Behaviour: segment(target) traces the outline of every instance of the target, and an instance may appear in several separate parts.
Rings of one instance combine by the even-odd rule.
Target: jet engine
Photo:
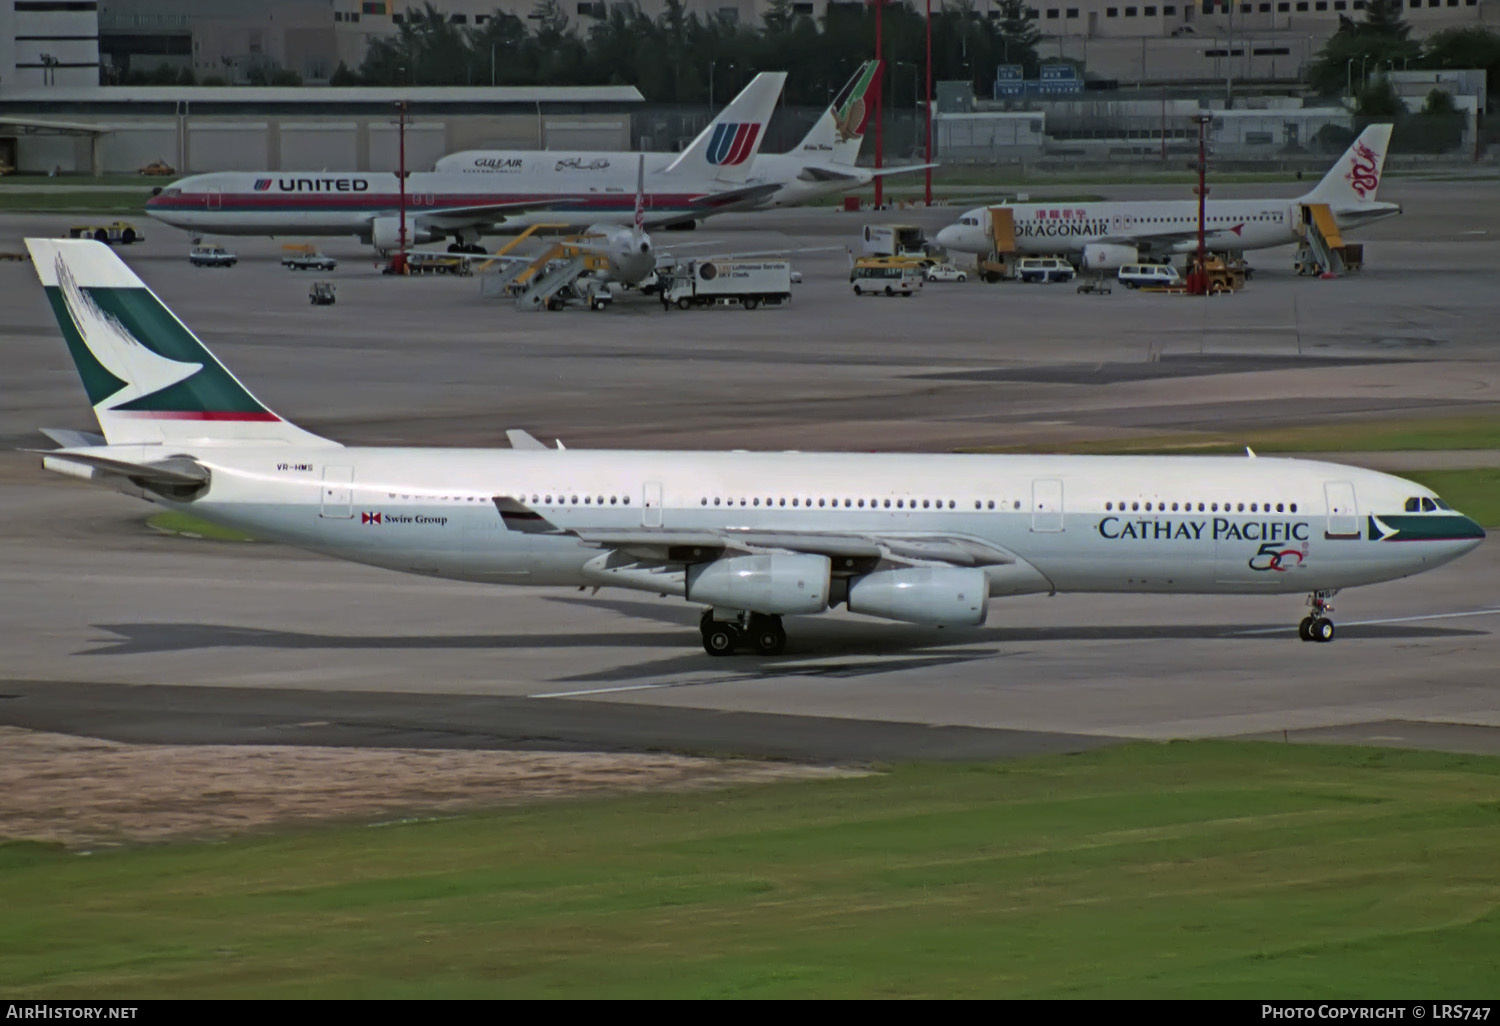
[[[384,251],[400,249],[400,217],[381,217],[373,220],[368,241],[377,249]],[[435,241],[442,236],[438,233],[418,228],[414,218],[407,217],[407,246]]]
[[[688,567],[685,594],[688,601],[765,614],[808,614],[820,612],[828,605],[831,562],[827,556],[793,553],[772,553],[731,557]]]
[[[856,578],[849,583],[847,605],[850,611],[889,619],[921,624],[973,626],[983,624],[987,616],[989,589],[986,573],[980,568],[942,567],[912,567],[879,571]]]
[[[1115,244],[1097,243],[1084,246],[1082,262],[1085,269],[1101,271],[1117,269],[1121,266],[1140,262],[1137,247]]]

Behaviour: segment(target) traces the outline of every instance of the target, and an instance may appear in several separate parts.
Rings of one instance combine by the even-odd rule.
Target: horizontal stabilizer
[[[195,489],[204,487],[209,483],[211,475],[208,469],[189,457],[175,456],[163,460],[141,463],[64,449],[54,450],[25,450],[43,456],[43,465],[48,469],[68,472],[68,468],[56,466],[65,463],[127,478],[145,487],[180,489]]]
[[[67,429],[55,429],[41,428],[40,432],[63,448],[80,448],[101,447],[107,444],[103,435]]]

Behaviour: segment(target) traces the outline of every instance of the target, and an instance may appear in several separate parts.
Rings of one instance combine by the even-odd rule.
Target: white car
[[[949,263],[939,263],[928,268],[925,275],[926,281],[931,282],[964,282],[968,279],[966,273]]]
[[[214,244],[200,244],[192,247],[189,258],[192,265],[196,266],[219,267],[232,267],[237,261],[237,255],[221,246]]]
[[[1073,280],[1076,272],[1073,266],[1067,260],[1051,257],[1026,257],[1017,262],[1016,275],[1021,282],[1036,283],[1068,282]]]
[[[1128,288],[1134,288],[1158,286],[1178,286],[1182,284],[1182,280],[1173,266],[1166,264],[1128,264],[1120,267],[1117,273],[1117,280]]]

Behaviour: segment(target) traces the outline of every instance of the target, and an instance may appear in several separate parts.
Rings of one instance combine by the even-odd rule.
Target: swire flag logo
[[[380,525],[382,522],[382,513],[378,512],[361,512],[361,524],[373,524]]]
[[[750,123],[725,123],[716,126],[708,147],[707,159],[710,164],[717,166],[741,164],[751,156],[762,125]]]
[[[272,183],[272,178],[261,178],[256,180],[253,187],[255,191],[265,191],[269,189]]]

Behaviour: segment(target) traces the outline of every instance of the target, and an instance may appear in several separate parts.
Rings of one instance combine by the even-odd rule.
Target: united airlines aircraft
[[[107,247],[93,240],[31,240],[27,245],[103,434],[48,430],[60,448],[42,452],[42,466],[280,543],[394,570],[505,585],[611,586],[672,595],[702,607],[701,637],[711,656],[746,649],[773,656],[785,646],[784,614],[815,614],[836,605],[885,620],[944,625],[983,625],[994,597],[1065,592],[1309,595],[1312,611],[1299,624],[1302,640],[1327,642],[1335,636],[1328,600],[1338,589],[1407,577],[1441,565],[1479,546],[1485,532],[1426,488],[1391,475],[1325,462],[1270,458],[951,455],[550,450],[518,431],[509,450],[350,448],[301,430],[261,404]]]
[[[540,223],[584,226],[605,223],[633,225],[637,162],[623,156],[553,151],[498,159],[484,177],[448,171],[410,173],[405,184],[407,242],[419,244],[452,237],[456,248],[477,249],[480,236]],[[147,214],[167,224],[194,232],[257,236],[355,236],[385,251],[399,246],[401,185],[395,173],[283,172],[220,172],[191,176],[172,183],[146,203]],[[787,75],[765,71],[757,76],[700,136],[666,167],[647,166],[645,225],[652,227],[694,223],[716,213],[751,208],[778,190],[777,184],[745,182]]]

